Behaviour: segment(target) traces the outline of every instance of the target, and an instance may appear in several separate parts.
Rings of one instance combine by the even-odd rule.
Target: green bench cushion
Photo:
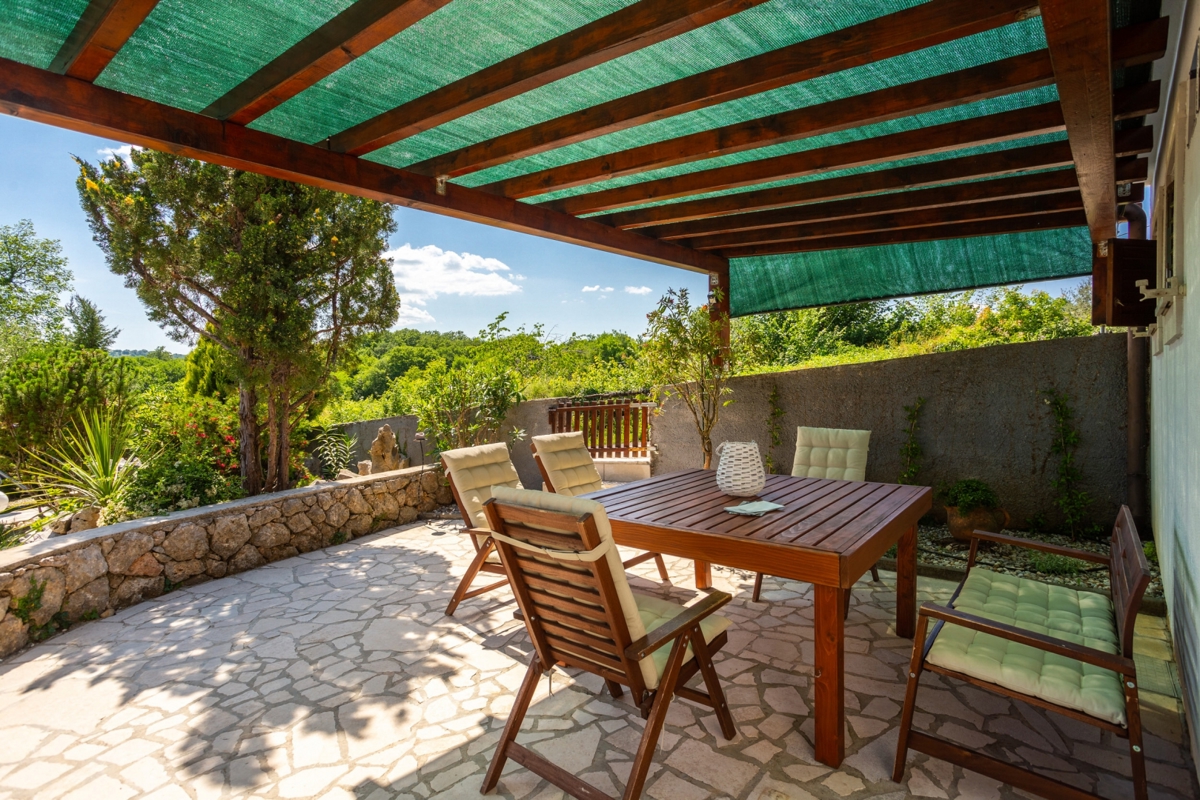
[[[948,623],[939,632],[926,660],[930,663],[1123,726],[1127,723],[1121,678],[1114,672],[988,634],[981,633]],[[960,611],[1111,653],[1120,652],[1112,603],[1106,596],[976,568],[972,568],[953,607]]]

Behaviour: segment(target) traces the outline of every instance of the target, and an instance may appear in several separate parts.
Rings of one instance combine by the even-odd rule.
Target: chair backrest
[[[1133,655],[1133,641],[1136,616],[1140,608],[1144,593],[1150,581],[1149,569],[1141,541],[1129,508],[1123,505],[1120,509],[1113,528],[1110,553],[1110,586],[1119,638],[1124,656],[1130,659]]]
[[[629,644],[647,633],[628,581],[603,507],[595,501],[545,492],[497,488],[485,507],[491,530],[532,640],[543,665],[562,662],[629,686],[637,699],[644,690],[657,688],[660,675],[651,657],[636,661],[624,655]],[[584,552],[586,560],[579,560],[575,554]]]
[[[530,446],[548,491],[569,496],[575,496],[601,490],[602,486],[601,478],[587,448],[583,432],[575,431],[533,437]]]
[[[455,499],[465,523],[470,528],[487,528],[487,519],[482,506],[492,495],[492,489],[497,486],[520,487],[519,477],[510,459],[507,447],[503,442],[441,452],[441,458],[446,468]]]
[[[797,428],[797,441],[792,476],[864,481],[865,477],[869,442],[871,431],[862,430],[802,427]]]

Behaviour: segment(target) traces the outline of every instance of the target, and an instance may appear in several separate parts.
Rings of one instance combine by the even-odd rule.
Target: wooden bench
[[[1145,800],[1147,793],[1133,643],[1135,619],[1150,578],[1142,545],[1128,507],[1122,506],[1113,529],[1109,556],[989,532],[975,531],[971,541],[967,575],[945,607],[927,602],[920,607],[893,778],[898,783],[903,777],[909,747],[1044,797],[1065,800],[1098,800],[1098,796],[941,738],[911,728],[921,673],[926,670],[1050,710],[1129,739],[1135,798]],[[993,572],[974,566],[980,541],[1012,545],[1109,566],[1111,597]]]

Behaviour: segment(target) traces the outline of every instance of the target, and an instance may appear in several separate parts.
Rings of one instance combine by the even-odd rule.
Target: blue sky
[[[667,288],[689,288],[695,297],[705,295],[708,280],[700,274],[407,208],[395,208],[398,229],[390,243],[402,306],[400,327],[462,331],[474,335],[499,314],[508,311],[510,328],[542,322],[552,335],[587,334],[616,329],[636,334],[644,329],[645,315]],[[108,270],[102,253],[92,240],[74,188],[76,169],[71,154],[93,161],[121,148],[123,144],[0,114],[0,225],[11,225],[24,218],[32,221],[39,236],[59,240],[75,277],[74,291],[97,303],[110,324],[121,328],[117,349],[152,349],[161,345],[174,352],[186,352],[187,347],[168,338],[158,326],[148,320],[136,295]],[[1037,285],[1054,293],[1079,282],[1075,279]]]

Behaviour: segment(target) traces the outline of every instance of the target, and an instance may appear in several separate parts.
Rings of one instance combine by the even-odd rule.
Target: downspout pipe
[[[1148,377],[1150,362],[1150,337],[1134,337],[1132,329],[1127,332],[1127,455],[1126,462],[1127,502],[1142,539],[1149,539],[1152,533],[1149,509],[1147,456],[1149,438]],[[1129,239],[1147,239],[1147,215],[1139,204],[1125,204],[1122,216],[1128,223]]]

